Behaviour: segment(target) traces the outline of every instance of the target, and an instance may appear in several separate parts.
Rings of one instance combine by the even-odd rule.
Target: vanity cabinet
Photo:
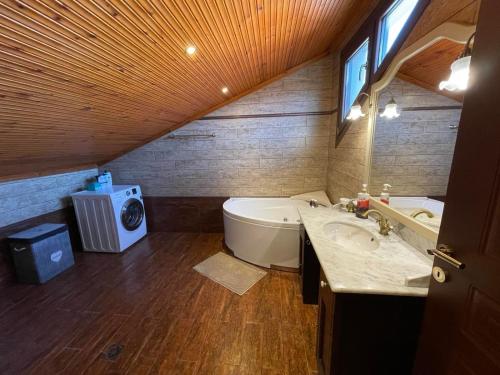
[[[411,375],[416,350],[425,300],[421,297],[415,297],[338,293],[333,293],[321,268],[320,273],[320,285],[318,305],[318,320],[316,353],[319,373],[323,375]]]
[[[319,375],[411,375],[424,309],[425,297],[418,297],[353,293],[337,293],[333,292],[321,267],[313,247],[305,230],[301,227],[300,273],[302,292],[304,303],[318,303],[318,315],[316,353]]]
[[[303,225],[300,225],[300,240],[299,269],[300,283],[303,302],[305,304],[318,304],[318,299],[319,283],[320,265],[308,235]]]
[[[317,343],[316,352],[318,369],[320,374],[333,374],[332,365],[333,342],[334,304],[334,295],[328,286],[326,278],[322,270],[321,269],[319,279],[322,286],[319,291],[318,300],[318,315],[317,338]]]

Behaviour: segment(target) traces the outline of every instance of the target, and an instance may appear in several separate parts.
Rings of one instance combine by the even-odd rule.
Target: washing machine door
[[[121,211],[121,222],[125,229],[129,231],[133,231],[137,229],[141,224],[144,218],[144,209],[143,205],[141,201],[135,198],[129,198],[123,205]]]

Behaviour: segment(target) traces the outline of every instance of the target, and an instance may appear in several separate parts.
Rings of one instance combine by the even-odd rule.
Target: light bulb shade
[[[439,85],[439,89],[441,90],[445,89],[451,91],[464,91],[467,87],[469,76],[470,64],[471,56],[465,56],[454,61],[451,66],[451,73],[449,79],[446,81],[442,81]]]
[[[386,105],[384,111],[380,116],[389,119],[396,118],[400,116],[400,113],[398,113],[397,108],[397,104],[394,99],[393,97]]]
[[[359,103],[355,103],[351,108],[349,114],[346,118],[348,120],[349,120],[353,121],[365,116],[365,115],[362,111],[361,106]]]

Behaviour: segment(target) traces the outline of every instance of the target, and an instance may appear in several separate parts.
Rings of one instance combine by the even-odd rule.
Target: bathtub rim
[[[295,222],[282,222],[275,220],[264,220],[264,219],[247,216],[245,216],[229,211],[226,206],[226,203],[240,199],[245,200],[263,200],[280,199],[284,200],[286,199],[291,200],[291,198],[287,197],[231,197],[223,203],[223,214],[229,218],[240,221],[245,223],[249,223],[267,227],[279,228],[284,229],[299,230],[301,223],[300,217],[297,212],[297,216],[299,220]]]

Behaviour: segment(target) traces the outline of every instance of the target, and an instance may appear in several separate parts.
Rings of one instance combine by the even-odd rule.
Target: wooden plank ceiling
[[[464,45],[447,39],[443,39],[435,43],[420,53],[405,62],[400,68],[398,72],[398,77],[404,80],[453,99],[462,102],[464,93],[462,92],[452,92],[445,90],[439,90],[439,83],[444,80],[448,80],[450,73],[450,66],[463,51]]]
[[[372,9],[377,1],[369,0],[143,0],[132,1],[92,0],[0,0],[0,177],[18,175],[108,161],[115,156],[173,128],[268,80],[323,53],[345,36],[346,32]],[[188,45],[195,45],[198,51],[190,58],[184,51]],[[224,95],[220,89],[226,85],[230,94]]]

